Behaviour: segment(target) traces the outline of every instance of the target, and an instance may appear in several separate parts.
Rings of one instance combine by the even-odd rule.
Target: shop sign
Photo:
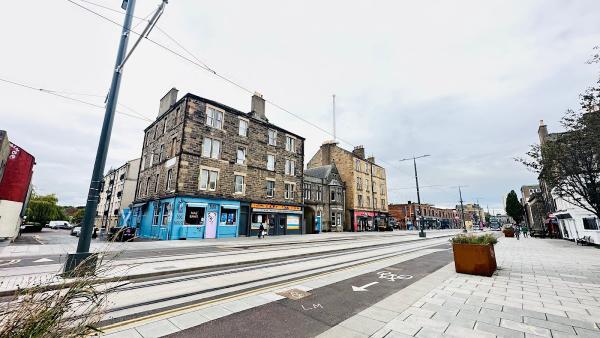
[[[253,210],[253,212],[272,212],[295,213],[300,213],[302,212],[302,208],[298,206],[280,205],[274,204],[270,204],[252,203],[251,206]]]

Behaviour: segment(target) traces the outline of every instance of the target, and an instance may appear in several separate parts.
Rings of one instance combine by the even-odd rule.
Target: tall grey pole
[[[414,157],[413,156],[413,161],[415,176],[417,194],[418,210],[420,225],[420,230],[419,237],[426,237],[426,235],[424,231],[423,219],[422,214],[422,209],[420,201],[420,194],[419,189],[418,178],[416,162],[416,158]]]
[[[336,121],[335,98],[336,95],[334,93],[332,96],[333,100],[332,105],[333,103],[333,114],[332,112],[333,118],[333,132],[334,142],[338,141],[337,140],[336,133]]]
[[[89,251],[100,190],[101,181],[102,181],[111,134],[122,75],[122,64],[126,55],[127,47],[135,6],[135,0],[126,0],[126,11],[112,79],[109,93],[96,156],[85,209],[85,215],[79,239],[76,253],[68,255],[64,270],[65,274],[69,274],[84,261],[89,262],[88,268],[95,269],[95,259],[86,260],[91,254]]]
[[[461,211],[463,227],[463,232],[467,232],[465,220],[464,209],[462,195],[461,191],[461,187],[459,185],[459,194],[461,207]]]

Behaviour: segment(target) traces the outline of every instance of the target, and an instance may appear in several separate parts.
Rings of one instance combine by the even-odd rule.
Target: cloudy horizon
[[[500,210],[504,194],[537,181],[535,176],[514,160],[536,143],[539,120],[545,120],[550,132],[560,130],[559,121],[566,108],[578,109],[578,95],[598,80],[598,66],[585,64],[598,43],[600,6],[596,1],[463,1],[451,2],[438,1],[322,2],[241,1],[200,4],[195,1],[170,1],[157,25],[217,72],[327,130],[332,130],[332,94],[336,95],[337,135],[346,149],[362,144],[387,171],[390,203],[403,203],[416,200],[412,163],[398,160],[423,153],[432,156],[417,161],[422,202],[451,208],[458,203],[458,185],[465,185],[462,196],[466,203],[478,202],[491,210]],[[0,78],[58,91],[67,96],[102,105],[112,74],[120,28],[65,0],[34,2],[9,2],[0,15],[0,27],[6,33],[0,39],[7,48],[1,57]],[[37,157],[33,183],[39,194],[56,193],[62,205],[84,205],[104,110],[0,81],[4,102],[0,115],[10,140]],[[172,87],[178,88],[180,97],[189,92],[244,111],[250,111],[250,94],[144,39],[125,67],[119,100],[121,112],[155,118],[160,98]],[[151,122],[121,114],[116,114],[106,169],[140,156],[144,129]],[[269,104],[266,113],[271,122],[306,138],[305,163],[312,157],[322,142],[333,137]],[[119,0],[93,0],[119,13],[80,0],[72,0],[120,23],[123,18]],[[183,55],[187,54],[159,30],[154,30],[149,37]],[[159,0],[137,2],[136,15],[143,18],[159,4]],[[16,13],[28,13],[26,21]]]

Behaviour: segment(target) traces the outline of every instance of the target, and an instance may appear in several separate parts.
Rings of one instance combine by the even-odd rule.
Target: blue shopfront
[[[138,237],[163,240],[188,239],[221,238],[237,237],[240,213],[240,201],[224,200],[217,200],[189,197],[174,197],[172,198],[164,199],[134,204],[132,208],[131,225],[137,227]]]

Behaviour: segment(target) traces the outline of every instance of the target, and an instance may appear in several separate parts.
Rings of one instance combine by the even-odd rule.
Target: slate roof
[[[322,166],[316,167],[304,170],[304,175],[321,179],[326,179],[329,175],[331,171],[332,167],[332,165],[326,165]]]

